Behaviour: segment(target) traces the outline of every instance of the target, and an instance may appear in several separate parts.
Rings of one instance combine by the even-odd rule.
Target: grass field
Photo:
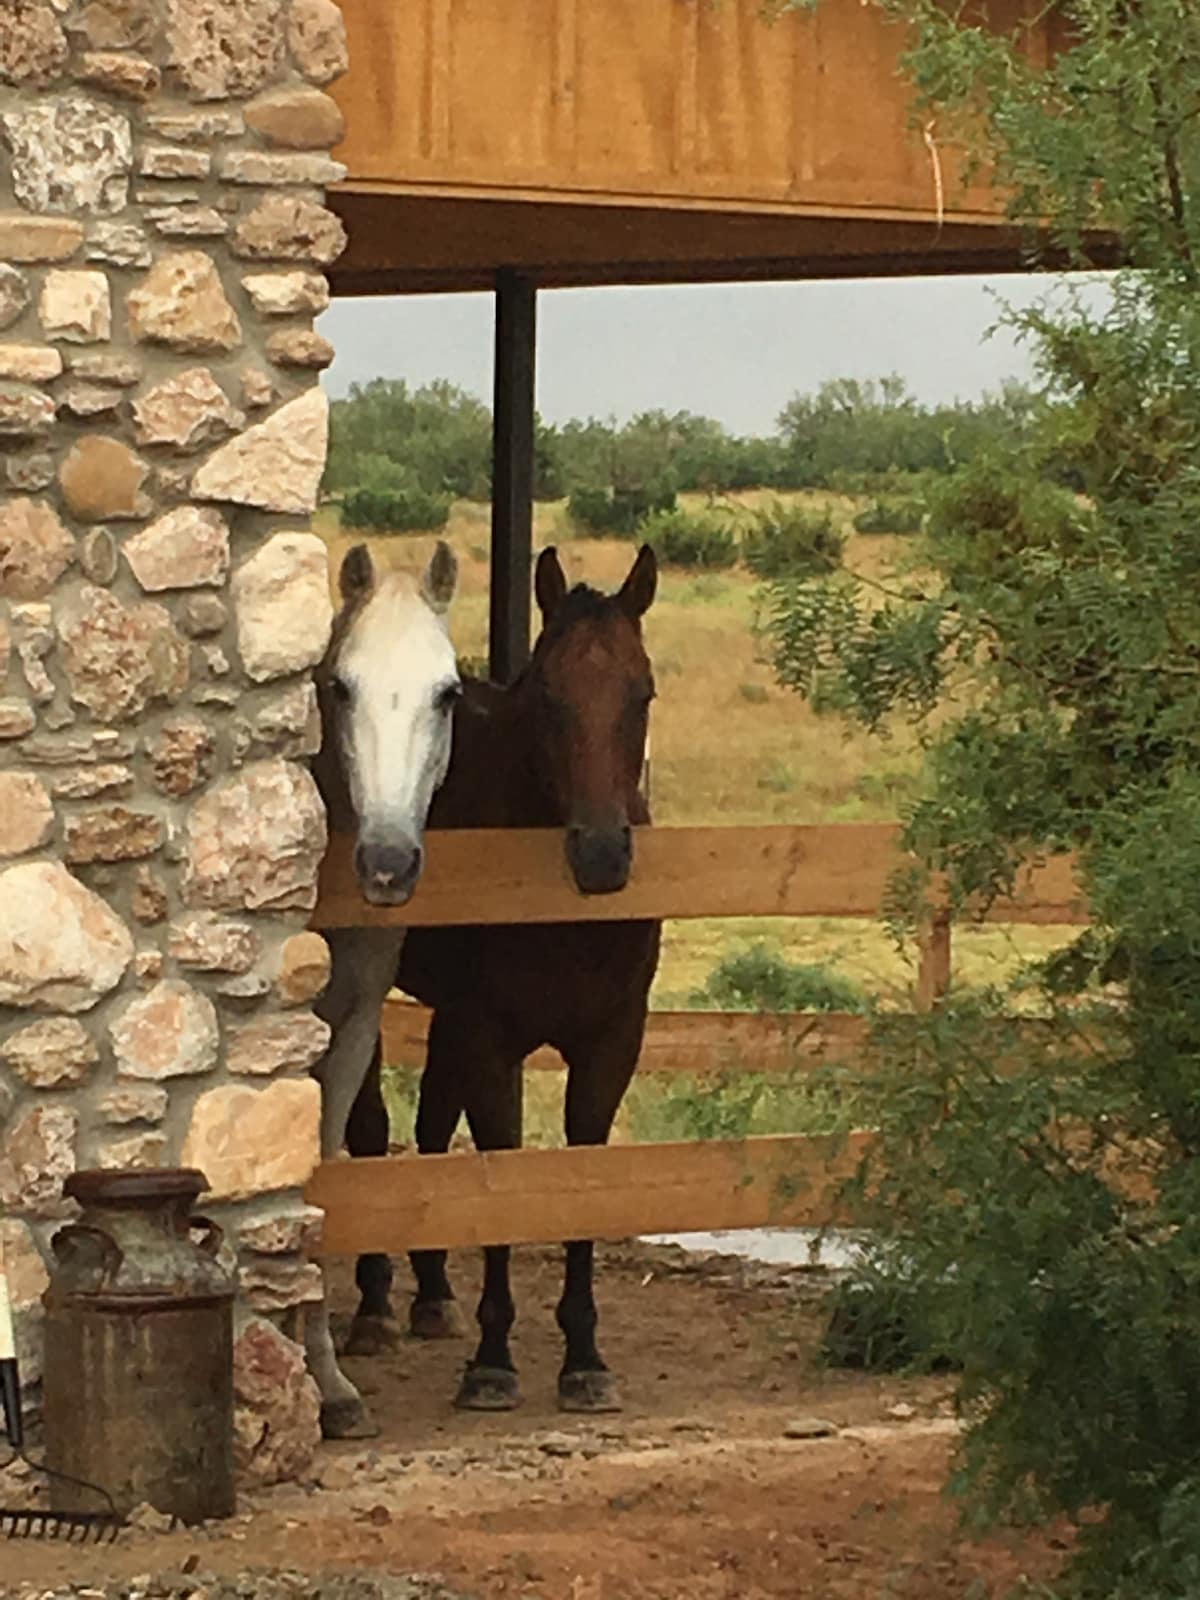
[[[655,821],[663,825],[892,821],[913,782],[917,762],[912,739],[901,732],[888,742],[846,729],[838,719],[817,717],[795,694],[777,685],[755,626],[756,580],[744,570],[700,574],[666,569],[645,629],[658,689],[651,725],[651,795]],[[686,1007],[723,955],[762,942],[791,960],[822,963],[899,1006],[908,1003],[915,974],[910,957],[896,950],[878,921],[831,919],[700,920],[668,924],[652,1003],[658,1008]],[[490,509],[474,503],[457,504],[446,532],[460,562],[460,585],[450,626],[460,655],[485,656]],[[999,980],[1026,961],[1070,939],[1073,929],[991,926],[954,932],[955,974],[968,981]],[[615,588],[631,564],[635,546],[620,539],[575,539],[561,504],[536,508],[535,546],[557,545],[569,580]],[[849,522],[862,502],[815,493],[797,498],[831,509],[847,534],[846,565],[872,578],[886,578],[908,555],[910,540],[854,533]],[[677,1085],[669,1092],[647,1082],[633,1091],[623,1114],[626,1131],[645,1137],[668,1137],[670,1126],[685,1127],[686,1114],[663,1116],[664,1098],[688,1102],[688,1085]],[[803,1086],[774,1086],[746,1105],[731,1087],[724,1095],[751,1132],[793,1124]],[[368,539],[380,564],[420,570],[434,544],[432,535],[396,535]],[[529,1084],[528,1115],[534,1137],[551,1137],[556,1075],[536,1074]],[[354,538],[339,529],[336,508],[325,507],[315,523],[331,549],[331,574]],[[399,1124],[411,1126],[401,1105],[410,1091],[397,1081]],[[738,502],[748,508],[760,497],[746,494]]]

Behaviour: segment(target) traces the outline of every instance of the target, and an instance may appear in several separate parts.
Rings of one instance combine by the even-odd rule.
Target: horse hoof
[[[567,1372],[560,1375],[558,1386],[558,1403],[560,1411],[576,1413],[616,1413],[622,1411],[622,1404],[616,1384],[610,1372],[601,1370]]]
[[[394,1317],[358,1316],[354,1320],[344,1344],[342,1353],[349,1356],[375,1356],[398,1348],[402,1338],[400,1325]]]
[[[410,1331],[413,1337],[424,1340],[443,1340],[459,1338],[465,1333],[465,1326],[456,1301],[451,1299],[439,1301],[414,1301],[410,1310]]]
[[[322,1436],[326,1439],[368,1439],[378,1437],[381,1430],[360,1398],[323,1401],[320,1411],[320,1421]]]
[[[517,1374],[511,1370],[469,1366],[464,1374],[455,1402],[457,1409],[483,1411],[509,1411],[517,1408],[521,1402]]]

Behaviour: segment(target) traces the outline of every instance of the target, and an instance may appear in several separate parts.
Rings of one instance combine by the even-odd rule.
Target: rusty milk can
[[[202,1173],[191,1169],[146,1169],[130,1171],[80,1170],[66,1180],[63,1192],[82,1206],[81,1219],[59,1228],[51,1241],[55,1262],[45,1297],[44,1415],[47,1463],[52,1470],[105,1487],[122,1513],[143,1502],[189,1523],[231,1515],[234,1509],[232,1334],[233,1281],[216,1257],[223,1235],[214,1221],[192,1214],[192,1206],[208,1185]],[[92,1510],[95,1498],[62,1484],[54,1484],[55,1510]]]

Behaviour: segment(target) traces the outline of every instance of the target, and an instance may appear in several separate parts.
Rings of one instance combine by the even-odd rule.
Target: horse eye
[[[435,708],[439,713],[446,714],[450,712],[457,700],[461,699],[462,691],[461,683],[453,682],[447,684],[440,689],[435,697]]]

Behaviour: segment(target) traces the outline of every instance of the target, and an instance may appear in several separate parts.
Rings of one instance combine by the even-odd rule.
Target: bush
[[[812,577],[830,573],[840,565],[845,541],[834,527],[829,512],[814,513],[799,507],[776,503],[755,513],[754,523],[743,537],[741,550],[744,563],[757,576],[764,579]]]
[[[388,486],[365,486],[349,491],[342,501],[341,519],[343,527],[384,532],[432,531],[444,528],[449,518],[453,498],[446,494],[433,493],[411,484]]]
[[[707,510],[693,511],[680,508],[655,512],[645,518],[638,528],[638,537],[651,546],[660,562],[665,565],[689,568],[726,569],[736,564],[738,552],[736,536],[727,519],[718,512]]]
[[[693,1004],[726,1010],[766,1012],[832,1011],[862,1014],[868,1010],[867,995],[855,981],[833,972],[822,963],[792,963],[760,942],[744,951],[723,957],[712,970],[703,988],[692,996]]]
[[[664,482],[630,488],[582,487],[574,490],[568,500],[567,513],[580,534],[600,537],[611,536],[633,536],[643,519],[657,512],[669,512],[675,510],[676,498],[674,488]]]
[[[853,526],[857,532],[865,534],[913,534],[920,531],[925,512],[925,506],[920,500],[913,498],[878,498],[854,517]]]
[[[837,1285],[830,1298],[830,1312],[820,1351],[828,1365],[872,1372],[922,1371],[939,1372],[961,1368],[961,1361],[930,1342],[923,1315],[924,1285],[895,1252],[877,1246],[868,1258],[857,1264]]]

